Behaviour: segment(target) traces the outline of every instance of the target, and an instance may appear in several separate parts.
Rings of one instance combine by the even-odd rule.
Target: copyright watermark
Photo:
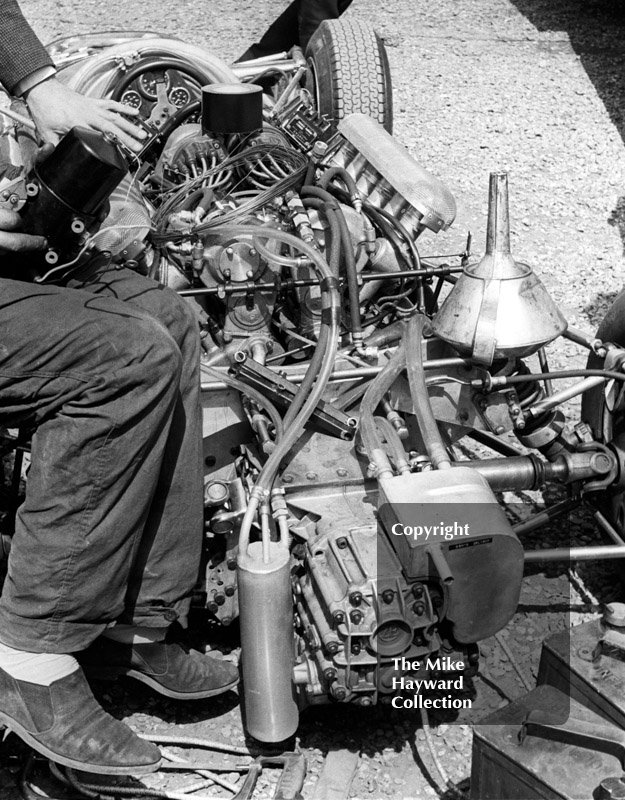
[[[470,528],[468,523],[463,525],[457,522],[451,524],[419,525],[405,525],[401,523],[395,523],[391,528],[392,535],[409,537],[415,540],[421,539],[427,541],[431,538],[441,538],[448,541],[460,536],[470,536]]]

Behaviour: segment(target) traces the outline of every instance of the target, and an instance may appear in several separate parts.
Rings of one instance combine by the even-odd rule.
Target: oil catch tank
[[[245,721],[248,732],[261,742],[278,742],[286,739],[296,732],[299,717],[293,683],[294,656],[293,607],[289,555],[288,548],[281,543],[269,542],[268,552],[264,552],[260,541],[240,547],[237,561],[244,696]]]
[[[385,532],[398,556],[408,580],[438,580],[443,590],[445,606],[440,613],[450,622],[452,635],[457,642],[465,644],[477,642],[494,634],[509,622],[517,608],[523,574],[524,560],[523,548],[487,482],[477,471],[469,467],[457,466],[452,469],[401,475],[389,478],[380,478],[380,498],[379,515]]]
[[[35,166],[28,176],[26,184],[27,200],[20,212],[23,221],[22,230],[26,233],[43,236],[48,240],[48,250],[43,253],[22,254],[7,265],[12,274],[8,275],[3,261],[2,269],[5,276],[23,280],[35,280],[57,263],[72,260],[84,245],[90,232],[96,227],[107,200],[126,174],[128,166],[116,144],[101,133],[75,126],[63,137],[49,157],[42,163]]]

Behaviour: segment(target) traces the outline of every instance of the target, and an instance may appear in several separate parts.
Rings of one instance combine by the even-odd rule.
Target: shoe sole
[[[128,677],[141,682],[158,693],[172,699],[189,700],[210,698],[234,689],[239,683],[239,678],[224,686],[213,689],[193,692],[180,692],[166,687],[155,678],[134,669],[112,668],[101,668],[91,669],[85,666],[84,670],[86,675],[89,679],[104,680],[114,680],[122,676]]]
[[[156,772],[162,763],[162,758],[152,764],[136,766],[132,765],[116,767],[112,766],[106,766],[75,760],[54,752],[40,742],[20,724],[3,712],[0,712],[0,722],[19,737],[34,750],[48,759],[71,769],[106,775],[141,775]]]

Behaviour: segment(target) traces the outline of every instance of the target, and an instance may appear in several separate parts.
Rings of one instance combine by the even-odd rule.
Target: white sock
[[[34,653],[15,649],[0,643],[0,668],[17,680],[25,681],[45,686],[49,686],[54,682],[71,674],[79,668],[78,662],[72,656],[65,654]]]
[[[123,624],[116,624],[114,627],[106,629],[102,635],[105,637],[121,643],[130,644],[141,644],[161,642],[166,638],[168,627],[161,627],[157,628],[145,626],[138,626]]]

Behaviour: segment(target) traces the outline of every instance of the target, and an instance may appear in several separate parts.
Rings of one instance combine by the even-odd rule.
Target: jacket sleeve
[[[0,0],[0,82],[10,94],[19,82],[35,71],[47,66],[53,66],[53,62],[42,44],[24,17],[16,0]]]

